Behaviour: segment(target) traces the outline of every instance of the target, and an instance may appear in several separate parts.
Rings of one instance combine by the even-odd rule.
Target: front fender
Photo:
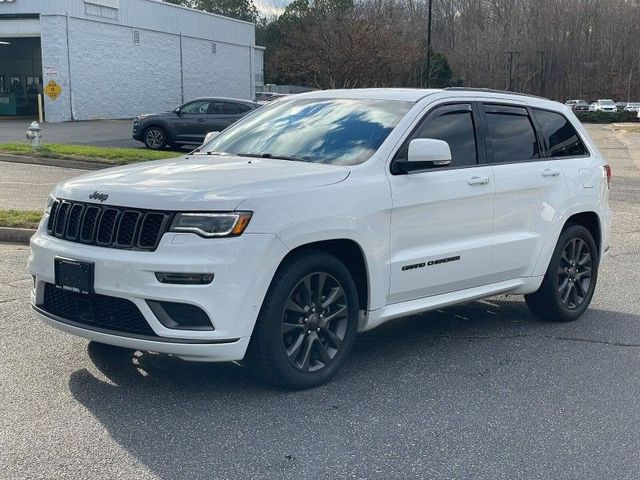
[[[337,218],[333,217],[323,218],[299,222],[288,225],[277,232],[276,236],[282,240],[289,252],[297,248],[319,242],[334,240],[349,240],[355,243],[363,253],[368,279],[369,301],[369,310],[382,308],[389,290],[389,262],[387,237],[374,232],[377,228],[363,220],[352,217]]]

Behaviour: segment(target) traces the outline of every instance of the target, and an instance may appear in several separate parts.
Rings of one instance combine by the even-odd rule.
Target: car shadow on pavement
[[[437,390],[450,388],[462,398],[477,389],[486,387],[487,375],[499,375],[492,381],[499,388],[510,388],[509,383],[527,375],[529,364],[538,362],[542,350],[549,351],[560,369],[568,353],[552,342],[586,342],[590,348],[603,347],[592,343],[626,344],[640,343],[637,327],[640,316],[600,310],[589,310],[580,321],[566,324],[553,324],[535,320],[519,297],[500,297],[404,318],[359,336],[349,362],[334,381],[312,390],[289,392],[267,387],[253,380],[246,370],[236,364],[212,364],[187,362],[165,355],[135,352],[90,342],[87,352],[98,373],[82,368],[71,375],[68,385],[72,394],[106,429],[115,441],[161,478],[281,478],[289,476],[300,478],[315,471],[311,459],[296,447],[301,442],[312,442],[318,450],[331,450],[337,434],[355,450],[361,439],[358,432],[369,429],[372,422],[395,429],[397,410],[407,397],[413,401],[401,407],[418,418],[426,414],[425,405],[448,412],[449,405]],[[366,455],[375,455],[382,446],[366,446]]]

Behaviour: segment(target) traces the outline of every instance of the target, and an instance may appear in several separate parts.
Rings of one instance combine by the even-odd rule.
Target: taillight
[[[606,164],[608,165],[604,165],[604,169],[606,173],[607,180],[607,184],[610,189],[610,183],[612,176],[612,170],[610,166],[610,165]]]

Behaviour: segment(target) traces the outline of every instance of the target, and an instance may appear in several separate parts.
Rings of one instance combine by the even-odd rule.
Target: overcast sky
[[[258,10],[265,15],[277,15],[281,13],[284,9],[292,0],[252,0]]]

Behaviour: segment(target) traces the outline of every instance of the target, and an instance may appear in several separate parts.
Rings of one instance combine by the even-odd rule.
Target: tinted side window
[[[438,108],[429,114],[426,120],[411,138],[431,138],[445,141],[449,144],[452,155],[452,166],[477,165],[477,151],[473,117],[470,105],[464,104],[462,105],[449,105]],[[408,141],[398,153],[397,158],[407,158]]]
[[[236,106],[236,104],[225,102],[213,102],[209,113],[216,114],[224,114],[226,115],[231,114],[235,114],[240,113]]]
[[[549,155],[557,158],[573,156],[584,156],[588,155],[586,148],[572,124],[561,114],[555,112],[533,109],[535,118],[547,144]]]
[[[487,143],[492,153],[490,160],[494,163],[526,161],[539,158],[539,148],[535,132],[526,109],[519,107],[513,107],[486,105],[484,106],[487,124]]]
[[[239,113],[239,110],[236,104],[230,103],[228,103],[224,102],[226,103],[222,103],[221,113],[224,114],[235,114]]]
[[[249,105],[241,104],[236,104],[236,107],[239,113],[243,113],[247,112],[251,110],[251,108]]]

